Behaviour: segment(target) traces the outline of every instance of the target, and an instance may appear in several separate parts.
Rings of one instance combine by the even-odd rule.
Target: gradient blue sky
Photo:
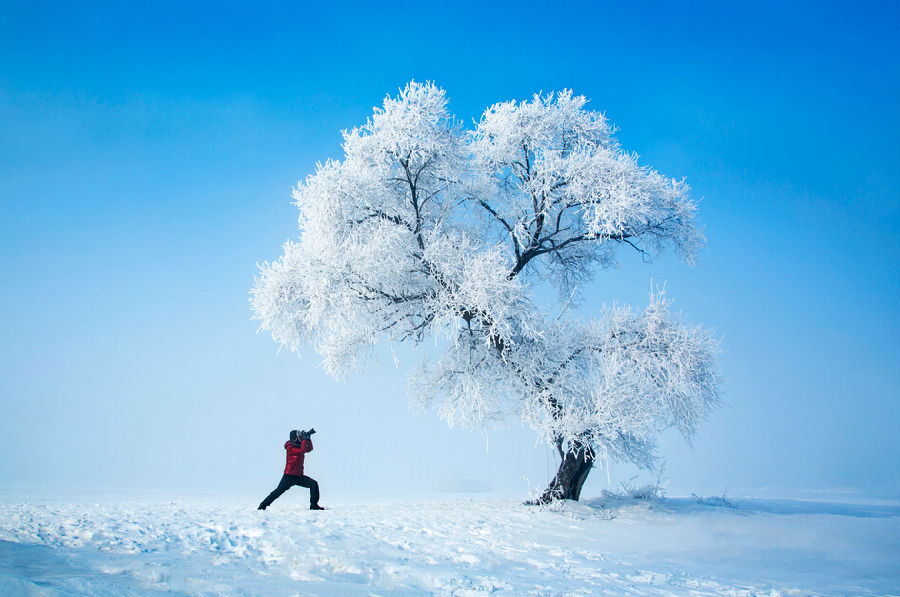
[[[279,478],[287,430],[314,424],[320,431],[307,471],[322,482],[325,503],[369,492],[386,496],[454,489],[490,489],[517,495],[546,482],[553,456],[517,425],[488,435],[457,430],[407,410],[404,375],[388,361],[344,384],[325,377],[312,350],[299,360],[256,332],[246,302],[258,262],[279,256],[281,242],[296,235],[296,208],[290,204],[289,189],[321,160],[340,156],[340,130],[360,124],[383,99],[410,80],[433,80],[447,90],[452,111],[469,122],[491,103],[567,87],[585,95],[620,128],[620,141],[661,172],[686,179],[699,199],[708,242],[695,269],[666,257],[649,266],[624,254],[621,269],[599,275],[581,312],[590,316],[603,302],[645,303],[651,279],[666,286],[689,320],[716,328],[723,339],[727,406],[714,414],[691,448],[667,434],[663,447],[671,493],[803,492],[846,488],[872,495],[900,496],[900,17],[897,2],[460,3],[442,6],[401,2],[331,6],[296,3],[56,3],[7,1],[0,4],[0,309],[0,488],[187,491],[207,488],[264,495]],[[584,491],[596,494],[607,485],[606,471],[595,471]],[[635,474],[624,465],[610,470],[613,485]]]

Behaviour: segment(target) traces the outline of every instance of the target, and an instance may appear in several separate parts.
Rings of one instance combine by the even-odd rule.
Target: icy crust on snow
[[[311,512],[291,503],[276,504],[266,512],[253,510],[253,505],[211,501],[131,502],[18,501],[6,498],[0,513],[0,594],[35,595],[463,595],[793,595],[828,594],[879,595],[900,593],[900,510],[897,506],[855,505],[777,500],[723,500],[721,505],[690,499],[652,501],[601,499],[541,509],[509,501],[467,501],[390,504],[341,505],[323,512]]]

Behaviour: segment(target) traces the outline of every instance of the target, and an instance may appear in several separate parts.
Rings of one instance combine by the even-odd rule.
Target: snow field
[[[6,501],[0,514],[0,593],[32,595],[128,594],[247,595],[671,595],[879,595],[900,593],[900,512],[896,506],[872,506],[768,500],[737,500],[734,508],[713,506],[686,499],[669,499],[651,504],[645,501],[604,499],[540,509],[509,501],[476,501],[343,505],[313,513],[286,499],[261,512],[254,505],[207,501],[129,502]]]

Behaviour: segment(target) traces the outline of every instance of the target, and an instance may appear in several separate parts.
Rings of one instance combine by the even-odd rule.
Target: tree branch
[[[518,261],[521,255],[520,250],[520,245],[513,232],[512,226],[502,217],[484,200],[479,200],[478,203],[505,227],[508,232],[513,243],[514,252],[517,260]]]

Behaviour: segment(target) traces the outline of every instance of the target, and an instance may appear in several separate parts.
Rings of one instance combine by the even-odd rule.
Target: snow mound
[[[255,511],[255,505],[220,501],[119,502],[19,501],[7,499],[0,515],[0,594],[33,595],[420,595],[722,595],[897,594],[900,590],[900,511],[897,507],[766,500],[730,500],[727,508],[692,499],[636,500],[607,498],[544,508],[530,507],[511,501],[474,501],[341,505],[323,512],[310,512],[288,502],[276,504],[267,511]]]

